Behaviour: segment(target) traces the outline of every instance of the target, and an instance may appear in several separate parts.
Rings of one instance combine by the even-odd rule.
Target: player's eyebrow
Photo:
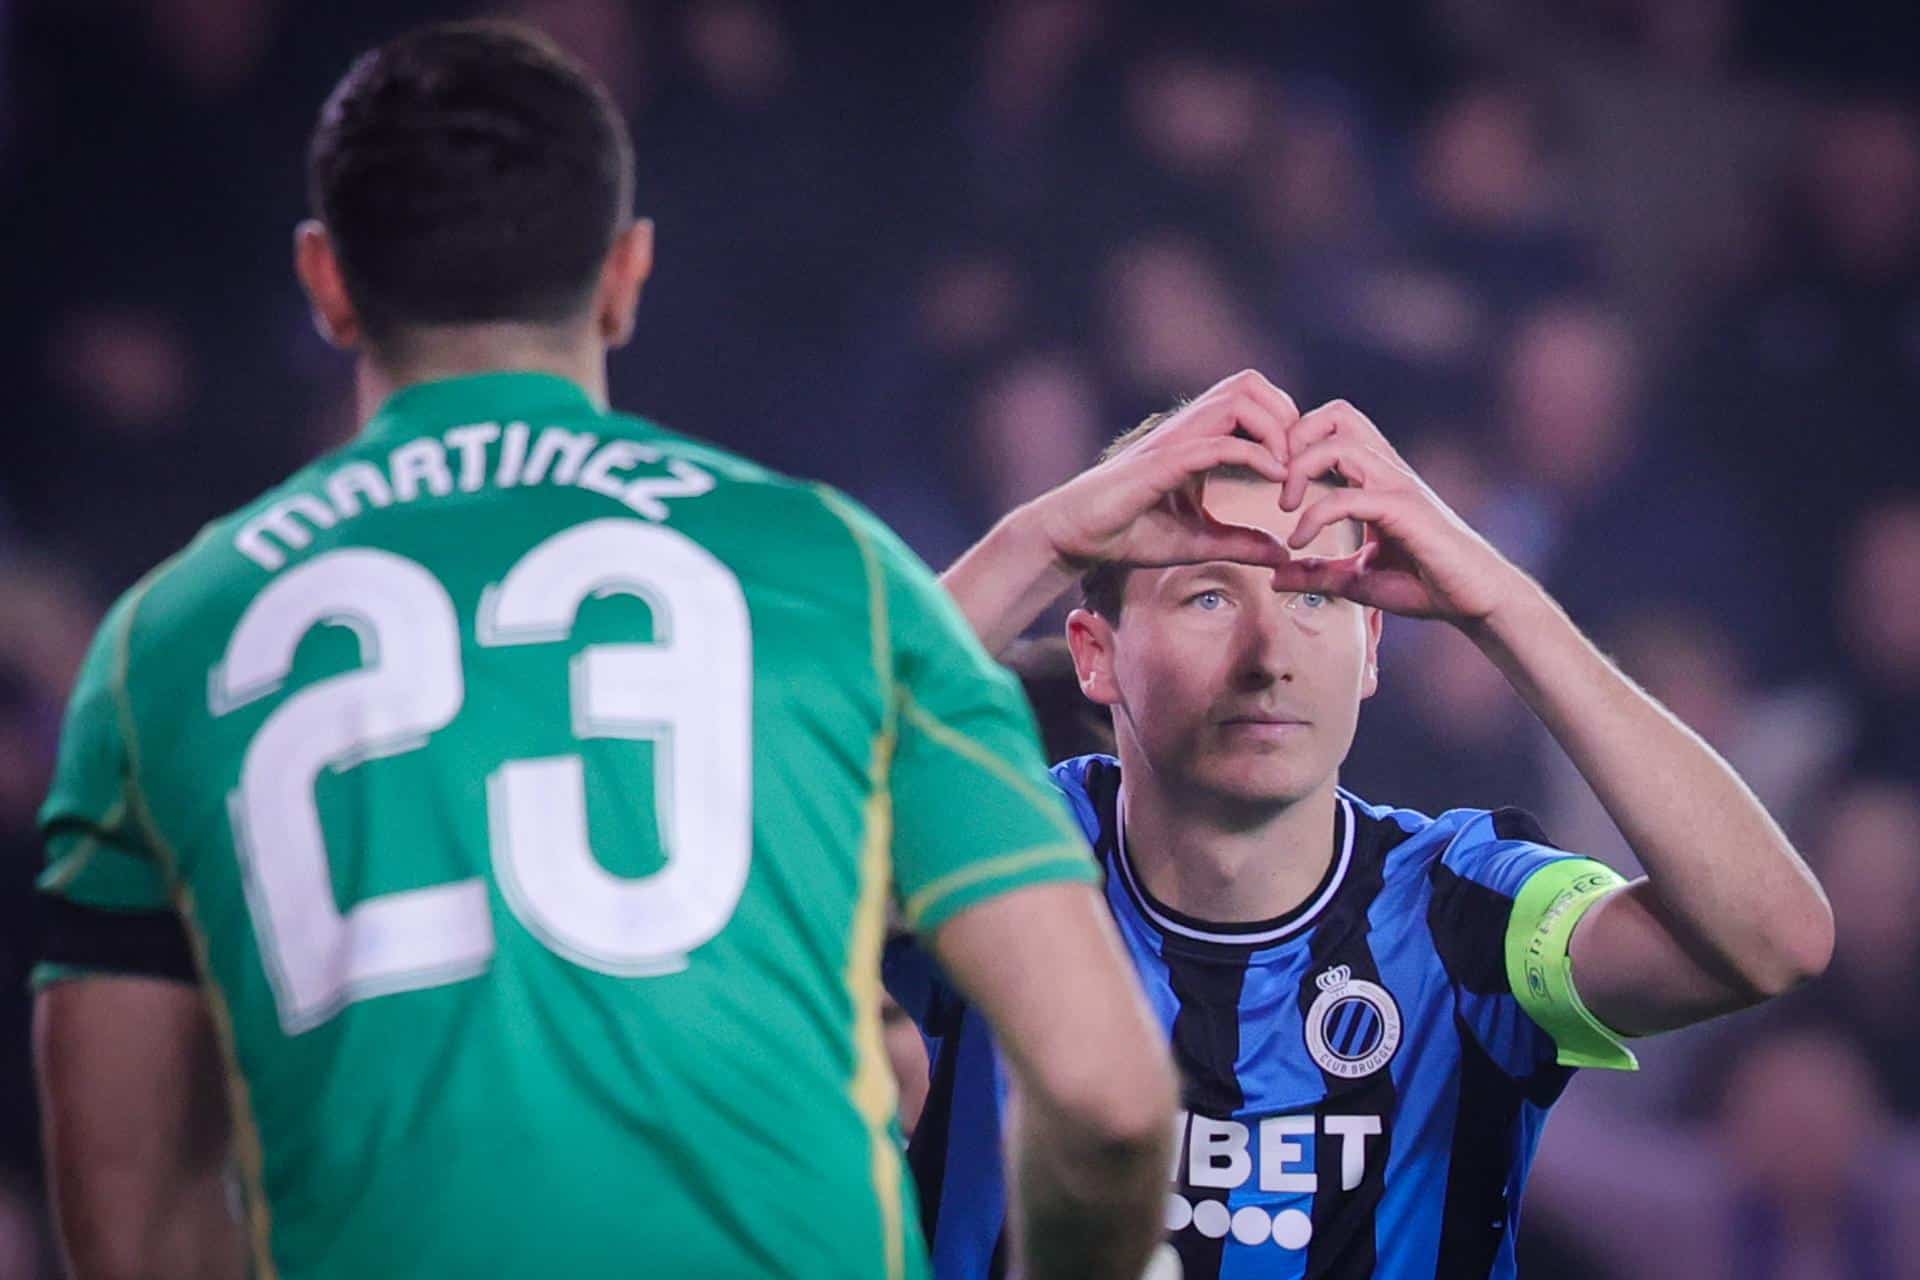
[[[1161,581],[1163,589],[1174,590],[1187,589],[1206,581],[1229,582],[1239,573],[1249,571],[1251,567],[1224,560],[1217,560],[1171,567]]]

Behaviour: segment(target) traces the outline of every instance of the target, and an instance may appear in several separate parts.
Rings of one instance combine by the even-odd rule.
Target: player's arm
[[[1834,943],[1831,911],[1815,878],[1764,808],[1721,756],[1607,661],[1541,588],[1478,536],[1425,486],[1368,419],[1342,401],[1305,414],[1287,432],[1288,476],[1281,505],[1302,512],[1289,541],[1297,549],[1334,521],[1360,520],[1369,533],[1359,552],[1334,559],[1298,559],[1276,573],[1276,589],[1325,591],[1401,614],[1444,619],[1462,629],[1502,671],[1580,770],[1649,873],[1643,880],[1581,902],[1577,884],[1543,913],[1541,943],[1550,945],[1554,920],[1578,924],[1556,944],[1569,947],[1578,999],[1608,1027],[1638,1035],[1681,1026],[1781,994],[1823,971]],[[1309,481],[1336,469],[1349,485],[1306,506]]]
[[[1286,429],[1299,415],[1291,399],[1256,371],[1244,371],[1218,383],[1133,446],[1007,515],[944,573],[940,579],[989,653],[1000,654],[1096,560],[1151,567],[1222,559],[1266,565],[1287,559],[1278,541],[1263,530],[1225,524],[1207,515],[1200,503],[1200,481],[1208,471],[1221,466],[1244,466],[1277,482],[1285,476],[1278,456]]]
[[[1031,1280],[1106,1278],[1137,1280],[1160,1234],[1174,1103],[1173,1074],[1164,1038],[1151,1016],[1095,886],[1099,875],[1083,836],[1044,771],[1030,712],[1012,676],[989,658],[932,576],[876,521],[837,499],[834,504],[862,546],[886,628],[877,664],[891,725],[888,769],[894,871],[903,925],[929,940],[949,977],[986,1017],[1012,1071],[1015,1099],[1008,1154],[1020,1272]]]
[[[229,1115],[213,1029],[200,987],[164,978],[97,975],[51,983],[36,998],[34,1037],[50,1183],[63,1247],[73,1280],[237,1278],[246,1274],[246,1248],[228,1196]]]
[[[54,780],[40,816],[48,864],[38,883],[41,911],[34,1038],[48,1173],[62,1242],[75,1280],[122,1277],[222,1277],[243,1275],[241,1235],[231,1216],[223,1176],[228,1146],[224,1084],[187,935],[157,860],[150,831],[139,820],[131,756],[123,736],[132,604],[124,599],[102,622],[69,702]]]
[[[1174,1109],[1174,1077],[1163,1034],[1151,1016],[1097,890],[1084,884],[1051,884],[1009,893],[965,910],[935,931],[932,944],[944,968],[992,1026],[1014,1077],[1008,1151],[1014,1232],[1028,1277],[1137,1277],[1158,1238]]]

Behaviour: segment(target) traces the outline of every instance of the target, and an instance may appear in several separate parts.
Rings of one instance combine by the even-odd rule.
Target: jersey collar
[[[391,395],[365,427],[362,434],[367,436],[471,422],[527,419],[547,415],[576,417],[601,412],[584,387],[566,378],[544,372],[502,371],[467,375],[408,385]]]
[[[1182,913],[1154,898],[1136,873],[1127,850],[1125,827],[1125,787],[1122,781],[1115,796],[1113,851],[1119,877],[1135,906],[1148,921],[1165,934],[1228,947],[1258,948],[1275,944],[1302,933],[1318,919],[1343,885],[1354,858],[1356,820],[1350,799],[1337,791],[1332,858],[1326,875],[1306,901],[1283,915],[1262,921],[1239,923],[1208,922]]]

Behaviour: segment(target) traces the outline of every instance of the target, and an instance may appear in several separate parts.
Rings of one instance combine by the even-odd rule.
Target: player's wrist
[[[1077,535],[1069,511],[1063,510],[1058,491],[1031,500],[1013,511],[1001,523],[1000,530],[1007,543],[1025,564],[1032,565],[1049,576],[1064,582],[1077,578],[1099,558],[1088,540]]]
[[[1536,630],[1543,620],[1561,614],[1559,607],[1540,584],[1518,567],[1503,559],[1501,572],[1479,608],[1452,621],[1482,648],[1507,648]]]

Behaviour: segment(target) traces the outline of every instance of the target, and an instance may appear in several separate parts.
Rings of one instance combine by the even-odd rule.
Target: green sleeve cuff
[[[1590,1012],[1579,997],[1573,981],[1570,943],[1574,930],[1587,911],[1626,881],[1615,870],[1591,859],[1577,858],[1552,861],[1527,878],[1514,902],[1506,934],[1506,967],[1509,984],[1525,1012],[1555,1040],[1559,1065],[1637,1071],[1638,1061],[1619,1035]]]
[[[1062,842],[977,862],[940,878],[908,898],[903,907],[904,922],[916,933],[929,934],[965,909],[997,896],[1036,885],[1061,882],[1098,883],[1102,874],[1082,844]]]
[[[100,834],[65,829],[48,837],[48,865],[35,882],[40,891],[86,906],[119,911],[166,910],[173,904],[160,867],[154,860],[109,842]]]
[[[28,981],[28,989],[35,994],[52,986],[66,981],[112,975],[114,971],[79,965],[41,961],[30,970]]]

